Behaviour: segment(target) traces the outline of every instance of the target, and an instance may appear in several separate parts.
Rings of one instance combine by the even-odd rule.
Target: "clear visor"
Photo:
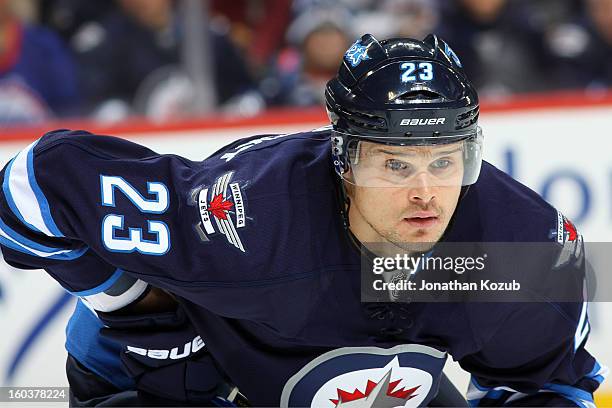
[[[349,140],[347,148],[348,167],[341,175],[344,180],[354,185],[366,187],[433,187],[462,186],[474,184],[478,178],[482,160],[482,133],[479,127],[477,132],[471,135],[446,137],[422,138],[404,145],[362,140],[348,137],[343,140]],[[340,132],[333,132],[340,136]]]

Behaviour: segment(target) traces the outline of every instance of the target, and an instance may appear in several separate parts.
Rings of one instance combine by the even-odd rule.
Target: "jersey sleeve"
[[[480,350],[459,360],[460,365],[472,375],[467,396],[471,406],[565,406],[594,407],[593,393],[607,376],[608,369],[600,364],[585,348],[590,329],[588,317],[588,304],[584,287],[573,282],[569,286],[574,287],[575,294],[574,299],[579,301],[520,303],[504,320],[490,337],[485,340]],[[574,226],[559,213],[560,227],[558,256],[554,259],[551,270],[561,276],[577,275],[584,278],[585,265],[582,239],[577,233]],[[564,229],[571,231],[563,238]]]
[[[269,313],[269,304],[259,301],[283,286],[298,294],[291,299],[305,308],[311,301],[309,289],[303,290],[304,281],[313,288],[318,288],[321,253],[336,254],[323,244],[304,245],[303,238],[324,233],[318,227],[335,228],[338,223],[333,181],[330,177],[329,137],[310,133],[292,135],[270,135],[232,144],[205,160],[193,162],[176,155],[156,153],[142,146],[119,138],[95,135],[81,131],[54,131],[29,146],[7,165],[0,175],[4,187],[0,196],[0,218],[3,222],[2,251],[6,261],[19,268],[44,268],[71,292],[89,296],[103,290],[109,297],[130,287],[129,277],[136,278],[223,316],[269,322],[282,316]]]
[[[460,362],[461,366],[472,374],[467,396],[471,406],[567,406],[594,407],[593,394],[608,373],[607,367],[602,367],[586,350],[584,345],[589,328],[585,305],[572,305],[570,312],[572,316],[555,316],[537,312],[534,307],[527,307],[511,319],[526,321],[533,318],[534,312],[542,318],[537,321],[538,329],[519,322],[505,322],[507,328],[501,331],[478,353],[463,358]]]
[[[138,168],[142,173],[148,172],[147,159],[159,157],[149,149],[118,138],[94,136],[86,132],[56,131],[47,134],[24,149],[6,165],[0,174],[2,189],[0,193],[0,244],[5,261],[15,267],[25,269],[44,269],[68,291],[80,297],[98,311],[114,311],[144,295],[148,286],[145,282],[127,273],[120,263],[103,256],[104,226],[100,224],[103,210],[116,205],[115,190],[126,186],[126,181],[119,177],[104,178],[105,172],[127,171],[137,177]],[[138,197],[149,210],[160,208],[159,201],[165,199],[167,204],[167,191],[151,184],[152,200]],[[161,241],[166,230],[156,229],[154,223],[149,239],[142,237],[143,245],[157,250],[165,244]],[[106,230],[112,235],[121,227],[121,215],[108,221]],[[117,239],[118,244],[130,249],[129,237],[137,235],[135,231],[123,240]]]

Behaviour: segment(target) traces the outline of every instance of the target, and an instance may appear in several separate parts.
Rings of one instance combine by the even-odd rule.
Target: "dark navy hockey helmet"
[[[482,132],[478,125],[479,105],[477,93],[465,74],[459,59],[448,44],[434,35],[427,36],[423,41],[398,38],[378,41],[369,33],[352,45],[345,54],[336,77],[328,82],[325,94],[327,111],[333,127],[332,136],[334,163],[337,173],[350,183],[365,186],[396,186],[410,185],[412,176],[417,174],[422,166],[429,174],[431,183],[441,185],[471,185],[477,180],[482,160]],[[431,156],[422,160],[398,160],[397,156]],[[390,146],[383,149],[381,145]]]

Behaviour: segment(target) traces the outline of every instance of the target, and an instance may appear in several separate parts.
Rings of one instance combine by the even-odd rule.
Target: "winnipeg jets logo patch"
[[[345,54],[345,58],[349,61],[352,67],[356,67],[358,65],[364,60],[371,59],[367,54],[367,47],[363,45],[360,45],[359,41],[357,41],[349,48]]]
[[[352,347],[333,350],[320,356],[305,366],[286,383],[281,398],[280,407],[296,406],[340,408],[401,407],[415,407],[427,404],[436,392],[441,372],[446,358],[446,354],[426,346],[416,345],[402,345],[387,349],[368,347]]]
[[[368,379],[366,384],[362,387],[358,387],[352,392],[337,387],[337,397],[329,400],[337,408],[346,408],[387,407],[405,406],[408,401],[418,396],[417,390],[422,386],[419,384],[410,388],[401,387],[400,383],[406,381],[402,377],[392,382],[390,377],[394,374],[391,366],[379,381]],[[391,363],[398,367],[400,367],[396,357]]]
[[[192,192],[192,202],[198,206],[200,217],[200,222],[195,227],[202,241],[210,241],[210,237],[217,234],[223,235],[228,242],[242,252],[246,252],[240,236],[239,231],[246,226],[247,219],[244,196],[240,183],[236,182],[231,182],[235,172],[231,171],[217,178],[213,185],[209,187],[200,187]]]
[[[576,265],[580,265],[582,261],[583,251],[583,239],[572,222],[559,211],[557,211],[557,226],[556,230],[551,230],[550,234],[551,238],[556,238],[557,243],[561,245],[562,247],[554,267],[558,268],[566,265],[573,260]]]

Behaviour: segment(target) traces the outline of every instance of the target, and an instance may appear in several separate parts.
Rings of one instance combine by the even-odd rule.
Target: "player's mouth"
[[[440,220],[437,214],[433,212],[424,211],[422,212],[418,212],[413,214],[409,217],[405,217],[404,221],[408,223],[410,226],[418,228],[429,228],[435,226]]]

